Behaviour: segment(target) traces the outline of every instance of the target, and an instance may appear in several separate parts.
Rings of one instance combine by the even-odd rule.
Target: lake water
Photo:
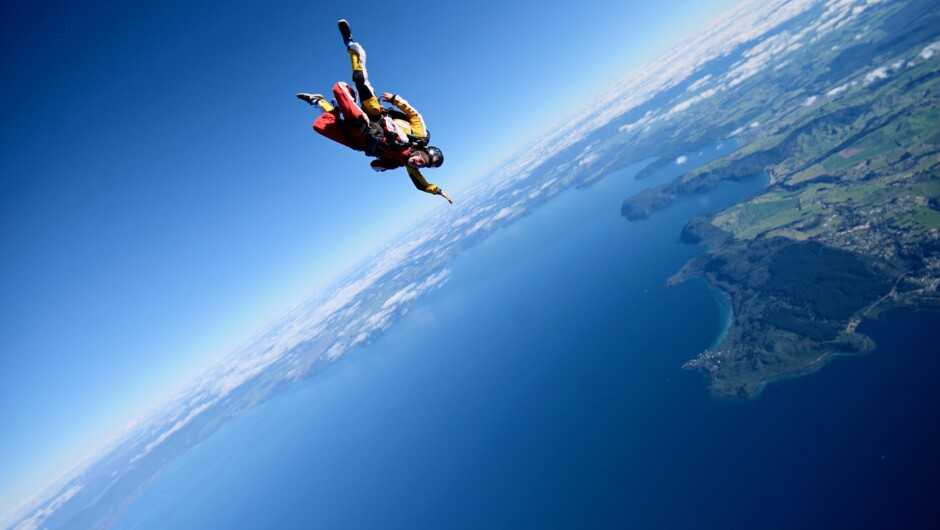
[[[665,280],[702,249],[678,243],[679,232],[687,219],[729,203],[765,184],[763,179],[724,185],[704,196],[685,198],[647,220],[631,223],[619,215],[621,200],[650,182],[635,182],[632,167],[585,190],[571,190],[456,258],[449,283],[430,294],[370,346],[357,350],[322,374],[294,386],[227,425],[173,463],[115,524],[116,528],[737,528],[932,527],[939,475],[936,381],[940,364],[932,346],[940,317],[934,313],[896,313],[862,327],[881,345],[875,354],[835,361],[814,375],[769,385],[758,400],[744,403],[709,398],[703,378],[679,367],[713,342],[722,324],[716,297],[700,280],[667,289]],[[657,177],[661,181],[680,169],[670,168]],[[691,156],[690,165],[714,155]]]

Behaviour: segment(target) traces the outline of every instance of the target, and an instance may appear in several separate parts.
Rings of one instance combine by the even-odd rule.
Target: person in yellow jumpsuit
[[[395,138],[402,144],[412,144],[421,147],[402,161],[397,152],[389,156],[380,156],[370,164],[375,171],[383,171],[405,166],[410,178],[417,189],[433,194],[440,194],[452,204],[452,199],[437,186],[433,184],[429,184],[417,168],[424,167],[439,167],[443,162],[443,154],[439,148],[427,145],[429,134],[423,116],[401,96],[386,92],[381,95],[382,99],[393,105],[401,112],[391,113],[380,103],[369,80],[366,65],[366,53],[362,45],[352,39],[350,26],[345,19],[340,19],[337,24],[350,58],[352,69],[352,78],[359,95],[360,106],[371,121],[380,123],[388,136]]]

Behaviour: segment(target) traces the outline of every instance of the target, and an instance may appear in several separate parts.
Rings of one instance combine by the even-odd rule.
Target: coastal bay
[[[940,8],[912,0],[884,10],[857,31],[878,26],[879,32],[852,33],[833,39],[799,66],[790,63],[747,82],[754,95],[738,89],[734,116],[743,104],[754,113],[733,134],[741,146],[731,153],[683,173],[670,182],[647,188],[625,200],[620,213],[632,221],[645,218],[683,196],[701,193],[721,182],[767,175],[767,187],[732,206],[688,221],[680,236],[684,242],[708,246],[709,252],[690,261],[669,281],[672,286],[697,275],[725,294],[734,317],[722,340],[684,365],[707,374],[713,395],[742,398],[755,397],[767,382],[815,371],[833,357],[870,351],[875,343],[858,331],[860,323],[892,308],[940,308],[940,63],[934,53]],[[721,103],[730,104],[730,98],[711,104],[712,119],[721,124]],[[790,80],[776,74],[777,70],[794,75]]]

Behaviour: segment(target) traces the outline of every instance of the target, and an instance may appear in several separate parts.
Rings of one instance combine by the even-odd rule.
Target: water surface
[[[726,205],[764,185],[763,178],[721,186],[705,196],[685,198],[647,220],[632,223],[618,215],[622,199],[651,182],[635,182],[632,167],[585,190],[570,190],[452,261],[450,283],[427,296],[374,343],[235,420],[168,466],[166,473],[119,519],[116,528],[747,528],[914,527],[927,521],[940,465],[935,455],[938,360],[929,354],[928,330],[940,323],[936,313],[896,314],[864,326],[881,346],[874,355],[837,360],[811,376],[770,385],[756,402],[720,402],[708,397],[704,380],[679,366],[714,341],[722,326],[721,306],[701,280],[667,289],[665,280],[702,249],[678,243],[680,228],[693,216]],[[700,164],[712,154],[690,160]]]

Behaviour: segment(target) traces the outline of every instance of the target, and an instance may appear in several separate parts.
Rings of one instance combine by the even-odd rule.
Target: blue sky
[[[335,80],[350,80],[348,60],[335,27],[336,18],[349,18],[356,38],[368,49],[370,77],[377,90],[403,94],[421,111],[448,164],[425,174],[460,202],[460,191],[612,81],[647,61],[734,2],[730,0],[684,1],[590,0],[566,7],[533,2],[424,3],[359,2],[346,8],[318,2],[235,2],[224,5],[197,1],[156,3],[98,2],[5,2],[0,11],[0,61],[7,81],[0,86],[2,156],[0,160],[0,488],[0,514],[80,458],[193,375],[429,211],[449,207],[444,200],[414,191],[403,170],[377,175],[368,168],[368,159],[316,135],[309,127],[317,112],[293,97],[299,91],[328,93]]]

